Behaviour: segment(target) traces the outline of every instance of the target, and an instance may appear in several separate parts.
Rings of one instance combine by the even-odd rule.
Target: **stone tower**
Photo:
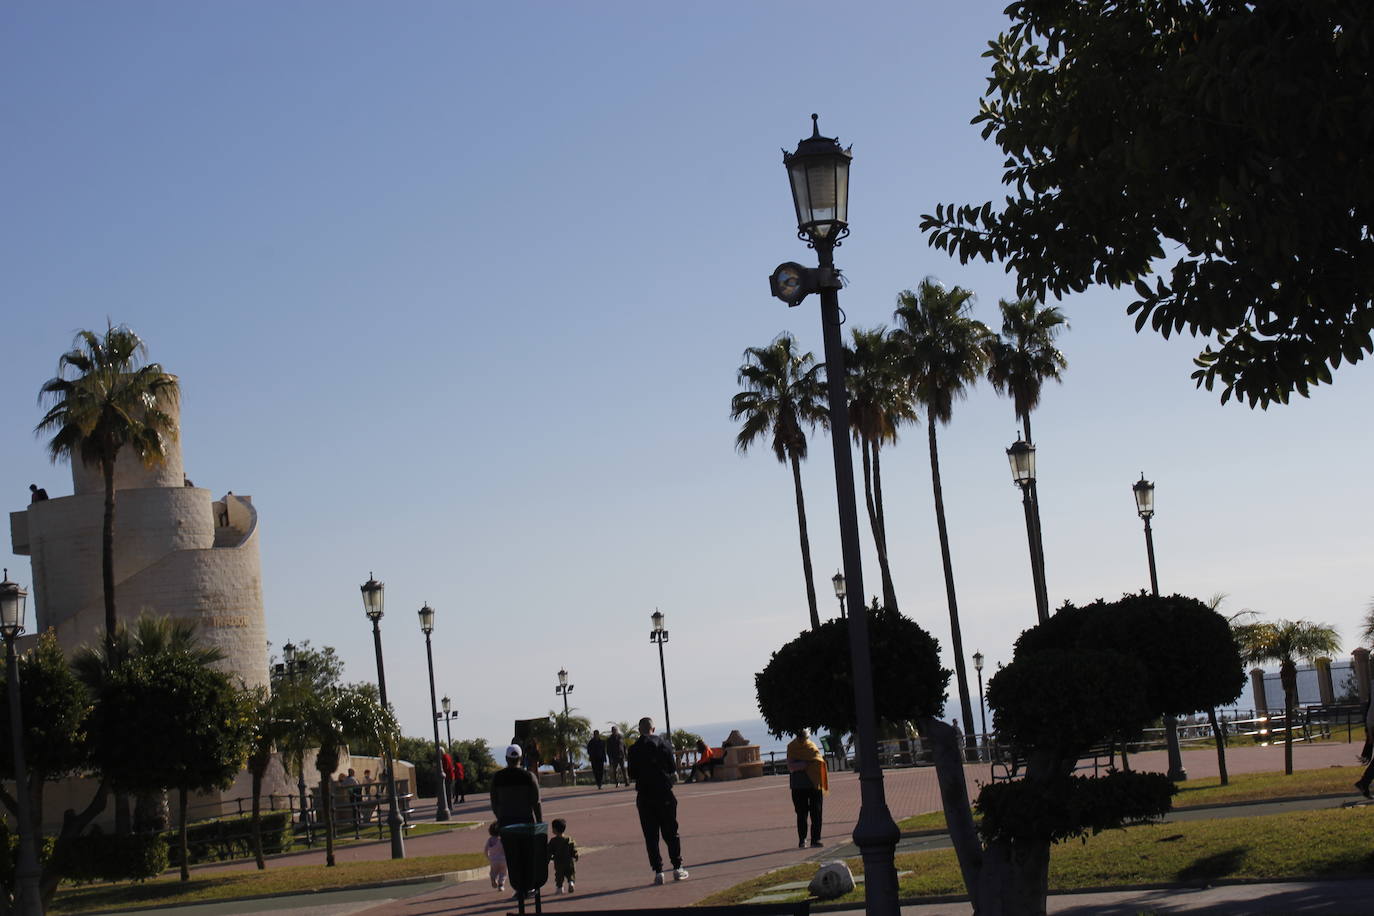
[[[257,514],[250,498],[229,493],[217,501],[208,490],[192,486],[185,478],[180,441],[167,442],[165,463],[147,469],[129,449],[120,450],[115,473],[115,556],[116,608],[120,620],[129,623],[145,613],[196,623],[201,641],[222,651],[226,659],[217,666],[251,686],[268,683],[267,637],[263,609]],[[53,627],[68,654],[83,644],[96,645],[104,638],[104,610],[101,565],[104,486],[99,467],[86,467],[78,460],[72,465],[73,495],[37,501],[10,516],[13,551],[31,557],[35,634]],[[179,416],[176,405],[164,405],[175,421]]]

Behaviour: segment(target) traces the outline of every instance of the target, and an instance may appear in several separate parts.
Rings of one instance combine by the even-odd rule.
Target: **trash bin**
[[[500,828],[499,833],[506,856],[511,888],[522,895],[538,889],[545,885],[548,879],[549,857],[547,849],[548,839],[548,825],[542,822],[510,825]]]

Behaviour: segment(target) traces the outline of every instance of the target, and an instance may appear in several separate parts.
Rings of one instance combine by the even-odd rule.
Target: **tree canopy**
[[[841,734],[855,731],[855,707],[847,620],[831,619],[815,629],[804,632],[775,652],[764,670],[755,675],[759,710],[771,734],[777,737],[807,728]],[[877,717],[893,723],[941,714],[950,672],[940,667],[938,642],[916,623],[897,612],[876,605],[867,609]]]
[[[1201,388],[1222,384],[1221,398],[1266,407],[1331,381],[1332,370],[1374,351],[1374,232],[1374,20],[1366,0],[1306,0],[1300,3],[1239,0],[1020,0],[1006,7],[1011,25],[988,47],[993,69],[975,122],[1005,152],[1006,205],[942,205],[920,222],[931,244],[962,259],[1003,260],[1023,296],[1065,295],[1095,284],[1132,285],[1138,298],[1128,306],[1138,331],[1148,326],[1165,337],[1185,330],[1208,339],[1192,376]]]

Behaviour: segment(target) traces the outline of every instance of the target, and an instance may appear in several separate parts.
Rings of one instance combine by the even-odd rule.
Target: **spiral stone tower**
[[[250,687],[268,683],[267,638],[263,608],[257,513],[250,497],[229,493],[216,500],[209,490],[193,486],[185,477],[180,439],[166,443],[166,462],[147,469],[129,449],[121,451],[115,468],[115,552],[116,609],[120,620],[129,624],[144,613],[196,623],[202,642],[220,649],[226,658],[218,666]],[[78,461],[72,466],[73,494],[36,501],[9,516],[14,553],[31,557],[34,634],[53,627],[68,654],[83,644],[97,645],[104,636],[104,613],[101,563],[104,484],[98,467],[86,467]],[[166,407],[179,420],[175,404]]]

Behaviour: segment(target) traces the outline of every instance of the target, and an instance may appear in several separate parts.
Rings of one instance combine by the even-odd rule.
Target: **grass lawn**
[[[104,884],[60,889],[48,913],[58,914],[161,905],[179,905],[273,894],[333,890],[400,879],[422,877],[486,866],[486,859],[480,852],[393,860],[341,863],[332,868],[316,865],[283,866],[271,862],[266,871],[206,874],[183,883],[174,876],[165,876],[149,882],[111,885]]]
[[[1335,794],[1354,794],[1353,784],[1362,774],[1362,766],[1351,766],[1297,771],[1290,777],[1281,772],[1237,775],[1230,778],[1229,786],[1221,786],[1218,777],[1191,779],[1178,785],[1179,790],[1173,800],[1174,807],[1179,808]],[[898,822],[899,829],[905,832],[945,829],[943,810],[909,817]]]
[[[1072,841],[1052,847],[1049,880],[1051,891],[1087,888],[1214,881],[1221,879],[1285,879],[1374,875],[1374,856],[1368,839],[1374,828],[1374,809],[1361,807],[1243,818],[1228,818],[1181,823],[1137,826],[1106,832],[1084,842]],[[901,898],[966,893],[952,849],[897,855]],[[706,898],[702,904],[740,903],[779,884],[809,880],[819,866],[813,863],[780,870]],[[862,861],[856,858],[846,862],[856,875],[862,872]],[[862,901],[861,887],[840,902]],[[803,889],[793,899],[808,897]]]

